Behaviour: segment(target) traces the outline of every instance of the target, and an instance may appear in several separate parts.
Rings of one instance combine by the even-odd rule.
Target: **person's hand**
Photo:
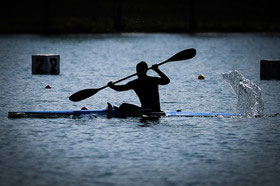
[[[113,82],[112,81],[108,82],[107,86],[108,85],[111,89],[113,86]]]
[[[153,66],[152,64],[152,70],[156,71],[160,69],[158,69],[158,64],[154,64]]]

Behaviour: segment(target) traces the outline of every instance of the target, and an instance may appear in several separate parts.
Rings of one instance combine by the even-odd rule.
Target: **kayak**
[[[54,111],[23,111],[9,112],[8,114],[8,118],[46,118],[73,117],[94,116],[101,116],[122,118],[129,117],[145,117],[149,118],[150,117],[152,118],[157,117],[155,118],[164,117],[234,117],[241,116],[241,114],[231,113],[218,113],[196,112],[187,112],[179,110],[175,111],[157,112],[140,112],[132,114],[126,113],[121,112],[120,110],[112,109],[98,109],[94,110],[76,110]]]

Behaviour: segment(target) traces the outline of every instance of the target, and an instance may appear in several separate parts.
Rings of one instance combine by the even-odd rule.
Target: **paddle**
[[[178,61],[185,60],[193,58],[196,54],[196,50],[194,48],[190,48],[179,52],[168,59],[158,64],[158,66],[162,65],[168,62],[174,61]],[[87,89],[81,90],[75,93],[69,97],[70,100],[76,102],[85,99],[94,95],[101,90],[108,87],[108,85],[107,85],[100,88],[94,89]],[[117,81],[113,82],[113,84],[115,84],[137,75],[136,73],[131,75]],[[153,67],[151,67],[147,69],[151,69]]]

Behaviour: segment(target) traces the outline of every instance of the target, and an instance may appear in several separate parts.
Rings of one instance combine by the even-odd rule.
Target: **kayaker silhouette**
[[[114,85],[112,81],[108,83],[108,86],[113,89],[117,91],[121,91],[134,90],[138,97],[140,101],[141,105],[141,107],[132,104],[124,103],[119,107],[120,110],[125,112],[132,113],[140,111],[161,112],[160,104],[160,100],[158,88],[159,85],[167,85],[170,81],[170,79],[160,70],[159,69],[157,64],[152,66],[152,70],[154,70],[161,77],[152,77],[147,75],[148,67],[147,63],[143,61],[139,63],[138,63],[136,67],[136,73],[138,77],[137,79],[131,81],[124,85]]]

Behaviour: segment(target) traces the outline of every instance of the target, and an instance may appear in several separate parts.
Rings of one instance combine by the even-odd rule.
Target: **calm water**
[[[196,57],[188,61],[169,63],[159,67],[172,79],[169,85],[160,87],[162,110],[178,110],[205,112],[236,112],[236,97],[229,84],[222,79],[221,73],[236,69],[261,87],[264,101],[266,114],[280,113],[280,81],[259,81],[259,64],[261,59],[280,59],[280,36],[261,34],[239,34],[219,35],[215,34],[195,35],[143,34],[123,34],[119,35],[66,35],[47,37],[32,35],[0,35],[0,109],[0,185],[57,185],[61,186],[92,185],[166,185],[278,185],[280,181],[280,117],[244,118],[162,118],[158,121],[150,121],[148,127],[140,127],[144,124],[138,119],[121,119],[91,118],[71,119],[67,118],[51,119],[7,119],[7,111],[26,110],[66,110],[79,109],[84,106],[94,109],[105,108],[108,101],[117,106],[123,102],[139,103],[133,91],[117,93],[110,89],[104,89],[94,96],[81,102],[73,103],[67,99],[72,93],[85,88],[97,88],[105,85],[108,81],[117,80],[135,72],[135,65],[142,60],[147,61],[149,65],[163,61],[181,50],[194,47],[198,52]],[[61,58],[61,74],[56,76],[31,75],[31,55],[38,53],[58,53]],[[201,72],[207,79],[202,82],[196,79]],[[53,89],[44,89],[47,84],[51,85]]]

